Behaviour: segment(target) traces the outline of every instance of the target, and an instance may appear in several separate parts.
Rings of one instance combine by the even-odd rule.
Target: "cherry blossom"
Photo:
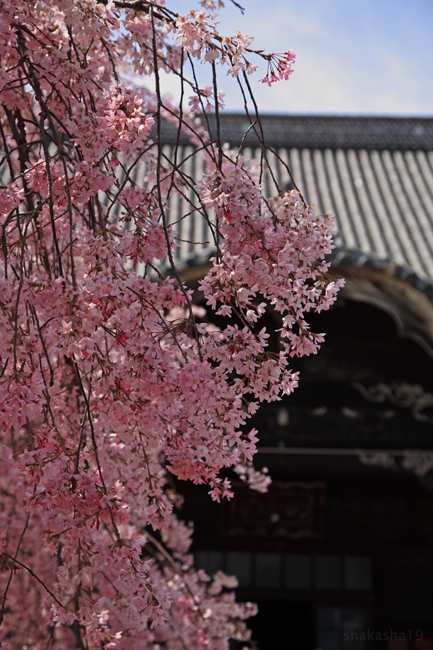
[[[324,336],[310,331],[305,314],[330,307],[342,282],[330,278],[325,257],[331,250],[332,217],[315,214],[296,190],[263,198],[261,166],[223,145],[196,113],[222,110],[223,92],[217,88],[216,63],[233,76],[254,71],[253,55],[271,62],[280,78],[288,77],[294,55],[267,55],[251,48],[252,39],[244,34],[219,35],[216,12],[223,2],[203,0],[201,8],[181,17],[163,3],[83,0],[0,0],[1,175],[0,334],[1,339],[0,408],[2,426],[0,538],[1,648],[83,648],[227,650],[230,637],[248,643],[247,619],[257,611],[253,604],[235,602],[235,577],[196,570],[191,552],[192,525],[182,521],[180,480],[206,485],[214,501],[232,497],[229,468],[254,488],[265,492],[271,478],[253,465],[259,435],[247,422],[263,401],[275,401],[295,390],[299,376],[289,368],[291,356],[315,353]],[[205,304],[196,305],[194,291],[182,280],[177,251],[181,243],[178,223],[192,216],[203,221],[214,243],[214,256],[200,285]],[[178,147],[169,156],[160,138],[163,118],[187,135],[206,172],[200,184],[184,171]],[[159,71],[177,75],[191,94],[190,109],[160,94]],[[271,352],[264,316],[269,309],[280,317],[281,351]],[[207,62],[211,71],[210,86],[198,87],[193,65]],[[172,197],[188,203],[184,214],[173,214]],[[133,75],[149,76],[149,87],[130,83]]]
[[[268,84],[270,86],[275,82],[282,80],[287,80],[293,72],[292,65],[295,61],[296,56],[293,51],[289,51],[283,54],[271,54],[267,56],[268,60],[268,68],[266,76],[261,81]]]

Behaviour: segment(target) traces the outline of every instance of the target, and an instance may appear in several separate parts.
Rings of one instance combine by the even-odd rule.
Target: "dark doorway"
[[[248,624],[252,631],[252,639],[257,642],[258,650],[313,650],[313,619],[312,604],[307,602],[267,600],[258,602],[259,612],[257,616],[249,619]]]

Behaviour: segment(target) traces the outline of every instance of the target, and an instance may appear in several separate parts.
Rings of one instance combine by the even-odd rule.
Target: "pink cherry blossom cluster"
[[[252,466],[259,434],[246,424],[261,402],[277,400],[297,387],[297,374],[289,369],[290,356],[314,353],[324,336],[310,332],[304,314],[329,307],[341,283],[329,277],[325,256],[331,249],[332,218],[314,214],[297,192],[280,192],[265,201],[258,164],[214,143],[198,118],[159,93],[159,69],[172,72],[191,85],[195,96],[222,100],[214,84],[202,91],[182,72],[184,59],[225,63],[231,74],[252,70],[245,58],[251,39],[238,33],[234,38],[219,37],[213,16],[197,10],[182,19],[161,3],[83,0],[0,0],[0,99],[1,175],[5,185],[0,190],[0,404],[2,443],[0,458],[0,622],[1,648],[108,649],[227,650],[230,638],[248,642],[246,619],[257,611],[254,604],[235,602],[233,577],[196,571],[190,551],[192,527],[180,520],[179,480],[207,485],[213,500],[233,495],[227,471],[231,467],[257,490],[266,491],[269,477]],[[180,238],[176,222],[191,217],[202,219],[215,242],[215,256],[201,286],[207,307],[197,305],[175,262]],[[160,142],[162,116],[188,135],[207,172],[199,185],[184,170],[177,147],[171,156]],[[270,309],[280,315],[282,348],[277,354],[269,350],[269,333],[260,318]],[[153,75],[157,92],[125,82],[127,64],[135,73]],[[187,204],[185,214],[173,215],[172,197]],[[221,316],[227,317],[222,327],[212,321]]]
[[[295,61],[296,56],[293,51],[289,51],[283,54],[272,54],[268,55],[268,68],[266,76],[261,81],[268,84],[270,86],[275,82],[282,80],[287,80],[292,72],[292,65]]]

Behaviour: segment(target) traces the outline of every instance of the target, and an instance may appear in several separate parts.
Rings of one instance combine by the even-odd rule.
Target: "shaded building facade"
[[[260,440],[255,466],[268,466],[273,482],[267,494],[258,494],[238,484],[234,499],[219,506],[212,503],[204,490],[190,486],[180,486],[187,497],[182,516],[195,522],[194,550],[197,564],[211,573],[219,569],[239,576],[238,598],[258,601],[261,613],[250,622],[259,650],[339,650],[381,648],[389,650],[433,649],[433,256],[433,119],[265,116],[262,120],[266,140],[273,149],[266,156],[282,187],[293,187],[281,160],[288,163],[301,194],[321,212],[336,214],[335,250],[332,256],[332,273],[347,280],[332,310],[310,318],[313,331],[327,332],[320,354],[293,361],[293,368],[300,371],[300,387],[283,401],[263,406],[250,423],[259,430]],[[184,266],[183,277],[194,289],[206,270],[212,250],[203,225],[191,217],[179,223],[181,245],[177,253]],[[222,122],[223,139],[238,146],[248,126],[243,115],[225,115]],[[180,145],[191,177],[200,179],[201,163],[189,157],[190,146],[186,140]],[[246,156],[258,157],[262,154],[251,130],[243,141]],[[169,126],[164,133],[166,155],[174,144]],[[281,324],[268,312],[268,326],[275,331]],[[171,214],[182,210],[182,198],[177,198]],[[199,253],[187,242],[204,241]],[[270,345],[278,347],[277,333]]]

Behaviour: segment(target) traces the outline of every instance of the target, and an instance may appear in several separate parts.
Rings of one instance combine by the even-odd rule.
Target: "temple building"
[[[364,117],[263,116],[262,120],[266,141],[274,151],[267,151],[267,161],[282,188],[294,187],[283,161],[289,165],[294,180],[308,203],[314,204],[317,211],[336,214],[335,249],[332,256],[332,273],[347,280],[332,310],[309,318],[313,330],[327,333],[319,355],[293,360],[293,367],[300,370],[300,387],[283,401],[263,406],[250,424],[260,430],[260,447],[254,464],[268,467],[273,482],[267,494],[256,493],[238,484],[235,497],[221,506],[211,502],[205,489],[187,485],[180,487],[187,497],[181,517],[195,522],[194,551],[197,565],[212,573],[219,569],[239,577],[238,598],[259,602],[260,614],[250,622],[258,650],[433,650],[433,119]],[[180,244],[177,253],[183,269],[183,279],[194,289],[205,272],[214,247],[203,223],[191,215],[178,222]],[[222,139],[237,147],[243,139],[244,154],[259,158],[263,155],[244,115],[222,115]],[[188,177],[199,180],[203,171],[201,158],[191,155],[194,148],[182,135],[176,152]],[[178,137],[168,125],[164,130],[164,152],[169,157]],[[189,213],[187,196],[173,198],[171,215]],[[274,331],[280,326],[273,313],[263,316]],[[269,343],[277,349],[278,335]]]

